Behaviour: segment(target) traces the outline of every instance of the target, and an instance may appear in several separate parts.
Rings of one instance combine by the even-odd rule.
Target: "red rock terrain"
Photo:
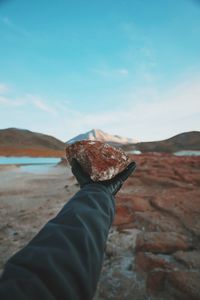
[[[182,299],[200,299],[200,157],[178,157],[167,155],[145,155],[135,156],[138,167],[133,176],[125,183],[123,190],[117,195],[116,214],[114,224],[114,228],[118,232],[118,236],[127,235],[133,230],[137,230],[137,239],[128,252],[124,249],[126,255],[122,253],[123,247],[121,245],[121,257],[132,257],[129,262],[131,264],[127,268],[116,266],[117,257],[113,251],[107,253],[107,257],[112,257],[115,261],[115,265],[111,264],[109,268],[113,267],[115,276],[119,282],[124,280],[125,283],[117,287],[118,291],[115,295],[111,293],[109,297],[103,298],[103,288],[99,288],[99,299],[148,299]],[[102,275],[102,282],[107,286],[106,281],[109,281],[109,277],[106,272],[110,272],[105,266]],[[128,294],[126,289],[129,289]]]
[[[137,169],[124,185],[116,200],[116,216],[108,238],[103,267],[96,295],[94,300],[157,300],[185,300],[200,299],[200,157],[177,157],[169,155],[145,154],[133,157],[137,164]],[[63,169],[62,174],[58,173],[46,175],[12,175],[10,181],[7,181],[3,172],[1,173],[0,214],[1,223],[0,234],[1,245],[0,250],[0,269],[11,255],[27,243],[49,219],[53,217],[78,189],[74,178],[70,177],[66,180],[66,169]]]

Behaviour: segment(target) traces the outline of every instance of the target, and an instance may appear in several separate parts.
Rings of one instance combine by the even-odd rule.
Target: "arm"
[[[110,194],[104,186],[97,184],[88,184],[81,190],[67,203],[56,217],[48,222],[32,241],[23,249],[15,255],[8,261],[3,275],[1,280],[0,291],[0,299],[4,300],[15,299],[35,299],[39,300],[52,299],[88,299],[92,299],[95,291],[101,268],[105,244],[107,237],[114,215],[114,197]]]
[[[110,227],[114,216],[114,196],[121,187],[123,183],[133,171],[135,168],[135,164],[131,163],[128,168],[111,180],[99,183],[92,182],[89,176],[85,174],[78,163],[75,161],[72,167],[72,171],[80,184],[81,190],[67,203],[56,217],[48,222],[44,227],[28,245],[16,254],[7,262],[4,272],[0,281],[0,300],[63,300],[91,300],[94,295],[101,269],[103,259],[104,249],[108,233]]]

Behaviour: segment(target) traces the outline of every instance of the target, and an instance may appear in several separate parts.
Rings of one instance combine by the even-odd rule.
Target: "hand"
[[[124,170],[113,178],[109,180],[103,181],[94,182],[87,173],[84,172],[81,166],[76,159],[73,159],[71,164],[72,168],[72,172],[76,178],[81,188],[88,184],[95,183],[100,184],[106,187],[110,193],[114,196],[120,189],[125,181],[132,173],[135,169],[136,168],[136,164],[135,162],[131,162],[125,170]]]

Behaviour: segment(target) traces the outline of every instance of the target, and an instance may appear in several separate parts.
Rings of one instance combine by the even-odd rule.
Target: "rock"
[[[185,300],[199,299],[200,265],[200,176],[200,157],[179,157],[164,154],[160,155],[144,154],[133,156],[129,154],[131,160],[135,160],[138,166],[137,171],[129,177],[116,197],[116,212],[114,225],[111,229],[105,250],[104,262],[98,287],[98,291],[95,300],[115,300],[119,299],[130,300],[134,299],[141,300],[147,299],[156,300]],[[37,214],[31,209],[19,210],[19,215],[15,210],[11,210],[11,205],[1,203],[0,218],[5,221],[1,224],[0,237],[1,241],[0,258],[0,268],[2,268],[6,260],[21,247],[30,240],[30,235],[33,229],[35,233],[40,229],[43,221],[53,217],[61,207],[78,189],[74,186],[75,178],[70,176],[66,182],[64,173],[61,178],[56,176],[56,185],[61,181],[60,187],[56,192],[56,204],[55,200],[55,191],[52,190],[52,196],[48,190],[48,209],[36,209]],[[9,187],[7,196],[21,199],[21,194],[18,189],[16,194],[10,195],[14,191]],[[18,232],[17,239],[13,239],[13,230]],[[33,182],[41,186],[41,178]],[[35,195],[27,201],[34,200],[30,202],[35,204]],[[141,236],[146,239],[142,244],[138,245],[141,240]],[[4,198],[4,191],[0,190],[0,197]],[[54,179],[50,178],[49,184],[50,188]],[[67,184],[68,190],[62,189]],[[60,194],[60,203],[57,202]],[[140,234],[145,231],[145,236]],[[34,216],[38,215],[38,221]]]
[[[110,231],[106,246],[106,250],[105,251],[107,256],[121,257],[121,256],[129,253],[132,254],[134,250],[137,236],[140,231],[136,230],[138,229],[133,229],[123,230],[123,232],[119,232],[113,228]],[[129,255],[129,258],[132,262],[132,257],[133,256]]]
[[[114,177],[123,170],[130,164],[131,160],[127,154],[126,154],[120,149],[115,148],[107,144],[97,141],[83,140],[67,146],[66,149],[66,155],[70,165],[73,158],[75,158],[80,164],[85,172],[88,173],[93,181],[101,181],[108,180]]]
[[[188,252],[183,251],[179,251],[175,253],[173,255],[176,260],[184,265],[189,268],[198,269],[200,269],[200,252],[198,251],[186,251]]]
[[[133,221],[135,220],[135,212],[139,211],[143,211],[142,212],[151,210],[151,207],[148,201],[142,197],[140,197],[133,195],[119,193],[116,197],[116,213],[113,225],[118,226],[118,228],[124,228],[126,224],[130,224],[129,228],[133,226],[130,225],[133,225]]]
[[[174,232],[146,232],[144,233],[140,233],[137,238],[136,245],[136,251],[145,251],[155,253],[172,253],[179,250],[185,250],[192,249],[193,245],[192,240],[188,237],[184,235],[178,234]]]
[[[167,275],[167,280],[168,284],[172,286],[174,290],[173,291],[174,296],[178,295],[179,299],[186,300],[190,299],[195,300],[199,300],[200,298],[200,274],[197,272],[181,271],[178,271],[174,272],[169,272]]]
[[[200,212],[199,189],[196,188],[192,191],[188,190],[184,191],[184,190],[179,188],[174,191],[167,191],[163,192],[159,198],[154,198],[151,202],[154,207],[167,213],[173,215],[180,220],[183,225],[191,232],[199,237],[200,237]]]
[[[137,272],[147,272],[147,273],[154,270],[155,269],[159,269],[174,270],[176,269],[176,265],[170,262],[168,256],[159,256],[151,253],[147,253],[140,252],[136,253],[135,263],[135,267]]]
[[[113,224],[114,225],[119,227],[121,225],[129,224],[129,225],[133,223],[134,218],[134,214],[130,207],[125,203],[123,204],[118,204],[116,207],[116,212]]]
[[[116,199],[117,205],[119,204],[120,205],[124,204],[129,207],[132,212],[140,211],[143,212],[147,211],[151,211],[152,209],[151,205],[149,203],[148,199],[146,199],[146,197],[139,196],[132,194],[134,195],[131,195],[123,193],[124,194],[121,193],[117,194]]]
[[[145,230],[149,232],[153,231],[156,232],[161,232],[159,231],[168,232],[173,232],[176,228],[176,232],[181,234],[185,234],[185,229],[176,218],[173,217],[173,215],[165,215],[161,213],[158,211],[148,211],[144,212],[135,212],[135,219],[134,223],[136,228]]]
[[[162,271],[153,271],[151,272],[150,272],[147,278],[146,285],[147,290],[149,294],[157,294],[165,289],[165,284],[166,272]]]

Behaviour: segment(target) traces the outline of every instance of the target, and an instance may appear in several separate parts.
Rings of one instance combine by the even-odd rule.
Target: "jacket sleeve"
[[[26,247],[13,256],[6,264],[4,272],[0,281],[0,300],[23,300],[27,299],[44,300],[89,300],[93,298],[99,277],[103,260],[104,250],[108,232],[113,220],[115,208],[114,205],[114,197],[108,193],[107,188],[99,184],[89,184],[79,191],[62,209],[56,217],[48,222]]]

